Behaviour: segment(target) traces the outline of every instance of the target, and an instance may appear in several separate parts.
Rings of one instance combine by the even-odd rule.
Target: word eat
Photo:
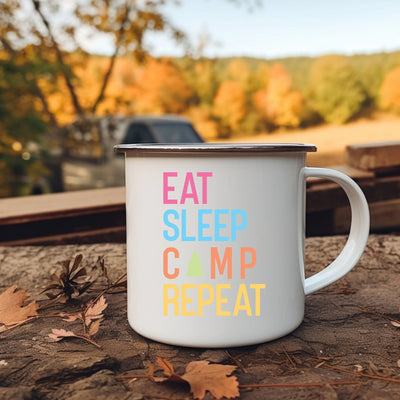
[[[193,200],[194,204],[199,204],[198,187],[197,188],[195,182],[192,171],[186,174],[182,191],[180,198],[179,204],[185,204],[186,200],[191,199]],[[172,198],[173,194],[176,190],[175,186],[170,185],[171,178],[178,178],[178,172],[163,172],[163,204],[178,204],[178,198]],[[212,172],[199,172],[195,175],[201,180],[200,187],[201,185],[201,204],[207,204],[207,190],[208,178],[212,177]]]

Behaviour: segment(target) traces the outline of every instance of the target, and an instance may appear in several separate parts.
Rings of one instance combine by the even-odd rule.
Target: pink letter
[[[199,172],[198,171],[197,176],[202,178],[202,204],[207,204],[207,178],[212,176],[212,172]]]
[[[168,196],[168,192],[170,191],[174,191],[176,187],[172,186],[168,186],[168,177],[177,177],[177,172],[164,172],[163,175],[163,204],[177,204],[177,200],[169,199]]]
[[[186,174],[186,176],[182,193],[182,198],[181,196],[180,204],[184,204],[187,198],[193,198],[194,202],[194,204],[199,204],[198,198],[194,181],[193,174],[190,172]],[[191,187],[191,193],[187,193],[188,189],[189,183]]]

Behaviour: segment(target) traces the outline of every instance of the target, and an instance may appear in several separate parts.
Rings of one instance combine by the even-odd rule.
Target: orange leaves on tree
[[[257,91],[253,96],[253,102],[255,106],[261,113],[266,120],[276,126],[297,127],[301,121],[301,114],[303,103],[301,93],[292,89],[292,82],[291,78],[280,64],[275,64],[270,70],[268,74],[268,81],[267,88]]]
[[[173,62],[167,58],[157,60],[150,57],[148,57],[144,66],[138,73],[137,80],[135,98],[135,113],[153,113],[157,114],[170,113],[181,113],[185,111],[193,93],[183,78],[180,72]]]
[[[400,67],[397,67],[388,73],[385,78],[380,89],[380,99],[382,107],[386,109],[390,109],[400,111]]]
[[[238,129],[240,123],[246,115],[246,96],[243,87],[239,82],[233,81],[224,81],[220,86],[215,97],[213,110],[215,115],[219,118],[222,124],[230,131],[234,131]]]
[[[231,375],[236,368],[236,366],[216,364],[211,364],[207,361],[194,361],[189,363],[186,367],[185,373],[182,376],[175,373],[173,365],[168,361],[162,358],[157,358],[157,363],[163,370],[166,377],[153,377],[154,366],[150,364],[149,372],[146,377],[155,382],[181,382],[189,384],[191,393],[193,394],[193,398],[201,400],[205,397],[207,391],[211,393],[216,399],[229,398],[234,398],[239,396],[239,385],[236,377]],[[120,379],[129,379],[133,376],[125,376]]]
[[[22,289],[17,289],[17,285],[13,285],[1,294],[0,295],[0,323],[6,326],[10,326],[22,323],[37,315],[37,311],[38,307],[37,303],[33,301],[27,305],[24,306],[25,301],[28,297],[26,291]]]

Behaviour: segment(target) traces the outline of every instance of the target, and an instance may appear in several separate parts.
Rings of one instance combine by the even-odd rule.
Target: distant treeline
[[[379,109],[397,113],[400,109],[400,51],[396,52],[349,56],[337,55],[327,55],[319,57],[296,57],[268,60],[251,58],[193,59],[188,57],[176,59],[148,57],[140,64],[128,58],[118,58],[103,99],[96,111],[97,115],[112,114],[126,115],[175,113],[188,116],[206,138],[227,137],[238,135],[250,135],[262,132],[272,132],[279,128],[299,128],[322,123],[344,123]],[[72,71],[74,81],[82,104],[92,104],[96,93],[93,89],[101,85],[109,60],[95,55],[83,61],[75,54]],[[39,84],[48,101],[49,108],[59,122],[64,123],[71,121],[77,116],[71,103],[63,79],[60,77],[49,81],[41,77]]]
[[[349,56],[337,55],[326,55],[319,57],[294,57],[270,60],[242,57],[214,59],[172,58],[154,58],[147,56],[140,63],[130,58],[117,58],[103,94],[98,98],[99,89],[103,84],[109,68],[110,58],[76,53],[68,55],[69,65],[43,64],[36,61],[32,52],[32,62],[19,66],[17,57],[12,62],[0,59],[0,79],[4,90],[0,90],[0,114],[11,116],[15,111],[18,119],[9,126],[21,125],[21,115],[26,119],[26,126],[35,130],[39,120],[52,125],[66,124],[83,115],[92,115],[95,108],[95,115],[180,114],[190,118],[205,138],[229,137],[236,135],[251,135],[261,132],[273,132],[277,129],[290,129],[325,123],[344,123],[377,110],[400,112],[400,50],[396,52]],[[68,86],[66,75],[74,89],[74,93],[80,104],[80,116]],[[25,51],[25,59],[29,57],[29,47]],[[35,81],[29,78],[34,73]],[[6,109],[13,110],[11,114]]]

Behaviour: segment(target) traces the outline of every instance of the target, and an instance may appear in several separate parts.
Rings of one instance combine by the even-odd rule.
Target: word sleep
[[[205,307],[211,307],[215,308],[215,315],[220,316],[238,316],[240,311],[244,312],[249,316],[260,316],[261,290],[266,288],[266,284],[240,284],[236,294],[231,294],[232,289],[230,284],[217,284],[215,288],[209,284],[182,284],[180,288],[174,284],[163,284],[163,315],[168,317],[171,304],[174,316],[202,316]],[[249,299],[248,289],[254,292],[254,301],[251,303]]]
[[[163,229],[163,235],[166,240],[171,241],[181,240],[186,241],[236,241],[238,231],[243,231],[247,226],[247,215],[245,211],[240,209],[235,209],[231,210],[227,209],[198,209],[193,217],[195,221],[188,221],[187,209],[183,209],[179,211],[174,209],[169,209],[164,212],[163,219],[164,224],[168,229]],[[191,232],[188,232],[188,224],[193,227]]]

